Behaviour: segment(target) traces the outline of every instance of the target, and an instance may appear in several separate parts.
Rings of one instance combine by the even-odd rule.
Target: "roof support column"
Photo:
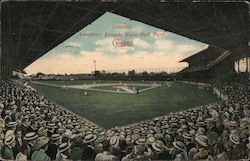
[[[3,51],[2,53],[2,6],[1,8],[2,4],[0,1],[0,80],[4,79],[3,78],[3,68],[2,55]]]

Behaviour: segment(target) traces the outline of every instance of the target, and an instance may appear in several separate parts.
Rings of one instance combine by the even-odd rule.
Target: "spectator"
[[[109,143],[108,141],[104,141],[103,144],[103,151],[102,153],[98,153],[96,156],[95,161],[115,161],[117,159],[116,156],[113,155],[109,153],[110,149]]]
[[[37,140],[36,148],[37,150],[32,153],[31,160],[34,161],[49,161],[52,159],[44,152],[47,150],[48,146],[49,138],[47,137],[42,137],[44,136],[40,137]]]
[[[16,157],[16,161],[27,161],[28,151],[28,146],[25,142],[24,144],[22,144],[20,148],[20,152],[18,153]]]
[[[10,134],[6,136],[4,144],[2,151],[1,156],[3,159],[15,160],[14,154],[13,151],[13,147],[14,147],[16,143],[15,142],[15,136],[12,134]]]

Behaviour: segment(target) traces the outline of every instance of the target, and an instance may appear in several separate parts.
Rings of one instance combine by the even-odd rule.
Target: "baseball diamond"
[[[121,126],[156,117],[173,112],[181,111],[193,107],[219,101],[216,95],[204,89],[201,89],[197,86],[174,82],[163,82],[152,81],[148,82],[136,81],[129,82],[129,81],[124,82],[116,81],[49,81],[32,81],[31,86],[35,88],[39,92],[51,100],[53,100],[64,107],[97,124],[105,128],[109,128],[117,126]],[[132,88],[136,86],[139,90],[139,94],[136,94]],[[133,91],[124,91],[118,86],[122,86]],[[85,91],[89,94],[87,96],[83,95]],[[117,89],[121,89],[118,92]]]

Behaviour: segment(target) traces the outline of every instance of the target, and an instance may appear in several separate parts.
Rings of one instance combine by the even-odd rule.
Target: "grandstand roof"
[[[212,46],[209,46],[208,48],[201,51],[195,54],[180,61],[181,62],[187,62],[189,63],[189,67],[186,68],[179,72],[182,72],[180,73],[189,72],[202,71],[211,69],[212,67],[225,59],[231,54],[229,51]]]
[[[125,2],[109,3],[87,2],[67,2],[59,1],[50,2],[46,1],[40,2],[34,2],[30,1],[22,2],[14,2],[6,1],[1,4],[2,6],[1,22],[2,26],[2,52],[9,55],[13,61],[12,64],[15,68],[23,69],[47,52],[59,44],[84,27],[90,24],[107,11],[135,20],[181,35],[209,44],[215,45],[229,50],[233,53],[240,55],[249,55],[249,49],[248,45],[249,35],[249,8],[248,3],[244,2],[220,3],[191,3],[187,2],[179,3],[144,2]]]
[[[210,54],[214,55],[217,54],[217,55],[222,53],[222,52],[226,51],[226,50],[213,46],[209,45],[207,48],[192,55],[178,62],[188,62],[197,61],[195,59],[199,58],[197,59],[199,60],[206,59],[206,57],[208,57],[212,55]],[[203,56],[204,58],[202,58]],[[198,62],[194,62],[196,63]]]

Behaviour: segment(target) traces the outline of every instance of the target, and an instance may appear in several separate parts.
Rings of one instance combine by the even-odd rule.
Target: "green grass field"
[[[123,94],[100,92],[92,91],[88,91],[88,96],[83,96],[83,90],[75,89],[61,89],[61,88],[35,84],[30,84],[39,92],[51,100],[67,108],[76,113],[105,128],[110,128],[116,126],[120,126],[129,124],[159,116],[165,115],[166,114],[191,108],[195,106],[206,104],[218,101],[217,97],[209,92],[192,85],[180,83],[173,83],[171,87],[165,86],[146,91],[137,95],[131,94]],[[93,81],[89,81],[85,82],[81,81],[64,81],[63,83],[60,81],[41,81],[52,84],[61,84],[72,85],[88,83],[93,83]],[[146,83],[152,84],[152,82],[142,82]],[[140,82],[130,82],[133,83],[142,83]],[[112,81],[103,81],[106,83]]]

